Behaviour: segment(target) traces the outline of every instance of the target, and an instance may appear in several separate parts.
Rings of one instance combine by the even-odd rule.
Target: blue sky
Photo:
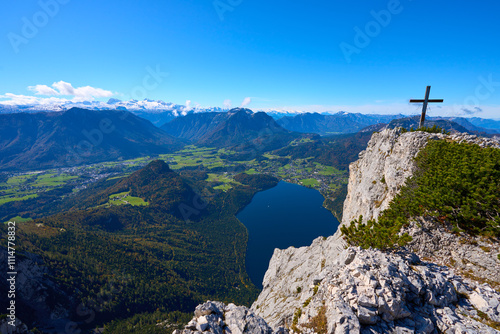
[[[389,1],[324,1],[198,0],[128,1],[24,0],[2,2],[0,14],[0,95],[3,101],[44,101],[68,99],[148,98],[183,104],[188,100],[203,106],[223,106],[224,101],[238,107],[247,96],[251,99],[250,108],[267,108],[315,111],[338,110],[387,113],[418,112],[418,106],[408,106],[407,99],[423,97],[426,85],[432,85],[431,98],[445,98],[444,105],[432,107],[430,114],[470,115],[500,118],[500,27],[498,23],[500,3],[494,0],[475,2],[413,0]]]

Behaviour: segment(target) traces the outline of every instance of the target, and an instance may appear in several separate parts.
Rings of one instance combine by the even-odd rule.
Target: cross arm
[[[431,103],[440,103],[444,102],[444,99],[430,99],[426,101],[428,102]],[[410,99],[410,103],[424,103],[425,101],[424,99]]]

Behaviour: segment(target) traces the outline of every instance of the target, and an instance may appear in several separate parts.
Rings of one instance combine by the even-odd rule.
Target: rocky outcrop
[[[500,142],[495,139],[480,137],[475,135],[463,134],[444,135],[419,131],[402,133],[400,128],[388,129],[373,134],[365,151],[361,152],[358,160],[350,164],[349,171],[348,193],[344,203],[342,224],[347,224],[362,215],[365,222],[370,219],[375,218],[384,210],[388,208],[389,204],[404,184],[407,178],[413,175],[415,168],[414,159],[420,150],[425,147],[429,140],[446,140],[460,143],[464,142],[477,144],[482,147],[491,147],[500,148]]]
[[[33,332],[29,330],[27,325],[17,318],[15,320],[13,324],[12,323],[9,319],[5,318],[5,319],[0,320],[0,333],[3,334],[32,334]]]
[[[500,323],[500,294],[486,284],[479,284],[455,274],[454,270],[428,262],[423,262],[414,253],[404,252],[396,254],[387,254],[377,250],[365,250],[350,247],[334,259],[327,258],[322,269],[309,272],[310,280],[290,282],[290,288],[282,291],[282,298],[274,299],[262,294],[252,307],[260,315],[272,326],[296,327],[295,331],[311,332],[315,329],[310,327],[322,308],[329,333],[422,333],[499,333],[486,324]],[[310,247],[315,249],[319,246],[316,241]]]
[[[463,235],[453,235],[445,225],[435,223],[428,218],[418,217],[406,229],[414,238],[407,248],[397,253],[387,253],[371,249],[348,248],[338,230],[332,237],[315,239],[310,246],[281,250],[276,248],[263,281],[263,290],[251,308],[257,316],[261,316],[271,328],[288,328],[291,332],[319,333],[500,333],[500,294],[488,284],[499,280],[500,262],[496,257],[499,251],[498,242],[472,239]],[[344,204],[343,225],[363,215],[365,221],[377,217],[389,204],[415,170],[414,158],[429,140],[445,140],[474,143],[484,147],[500,147],[498,140],[463,134],[446,135],[421,132],[402,133],[400,129],[386,130],[374,134],[359,160],[351,164],[347,198]],[[192,323],[189,330],[196,330]]]
[[[257,315],[269,305],[256,302],[251,309],[233,304],[226,305],[219,302],[208,302],[197,307],[193,318],[182,331],[175,331],[174,334],[196,334],[206,332],[217,334],[229,333],[236,334],[250,333],[264,334],[296,332],[305,333],[460,333],[500,333],[493,326],[500,326],[500,293],[492,289],[486,284],[478,284],[462,278],[449,268],[422,261],[415,254],[405,251],[389,254],[376,250],[365,250],[349,247],[336,258],[326,260],[322,269],[313,272],[311,285],[292,285],[284,294],[294,295],[300,303],[295,305],[283,304],[278,300],[271,306],[283,310],[278,318],[270,319]]]
[[[257,300],[252,306],[256,313],[264,318],[273,327],[290,325],[291,322],[287,320],[293,315],[294,310],[300,307],[308,297],[304,294],[300,294],[302,290],[308,289],[316,283],[319,273],[324,272],[325,266],[329,265],[344,251],[344,245],[343,240],[339,239],[339,235],[337,234],[328,238],[316,238],[310,246],[297,248],[291,247],[285,250],[275,249],[268,268],[263,280],[263,289]]]
[[[69,310],[74,309],[74,300],[64,292],[50,277],[50,272],[39,256],[27,252],[17,254],[17,258],[16,269],[17,273],[16,280],[16,310],[25,324],[36,323],[38,328],[50,327],[55,328],[64,328],[69,321]],[[4,289],[4,285],[7,281],[7,249],[0,249],[0,283]]]
[[[458,276],[450,269],[422,261],[412,253],[388,254],[374,250],[362,250],[358,248],[348,248],[334,261],[318,273],[315,285],[303,288],[299,298],[305,300],[297,310],[290,310],[292,315],[301,314],[294,323],[293,316],[282,319],[302,332],[314,332],[314,327],[310,328],[314,318],[322,311],[327,328],[327,333],[439,333],[500,333],[479,320],[483,320],[500,323],[500,294],[486,285],[471,285]]]
[[[451,226],[446,226],[430,217],[425,218],[419,217],[412,221],[409,226],[403,229],[403,232],[407,232],[413,239],[407,246],[407,248],[422,258],[427,259],[437,264],[444,265],[455,269],[456,272],[462,275],[478,282],[487,282],[496,289],[500,289],[500,261],[498,257],[500,253],[500,243],[493,240],[479,237],[474,237],[464,233],[452,233]]]
[[[414,159],[420,150],[427,144],[428,140],[437,139],[442,139],[443,135],[424,132],[410,132],[402,133],[400,128],[373,133],[366,150],[360,153],[358,160],[350,164],[349,169],[350,170],[347,196],[344,203],[342,224],[346,224],[362,215],[365,222],[370,219],[375,218],[385,209],[404,184],[407,178],[413,174],[415,168]]]
[[[243,306],[236,306],[233,304],[226,305],[220,302],[207,301],[207,302],[196,307],[193,319],[186,325],[184,330],[175,330],[172,334],[196,334],[204,332],[216,334],[285,334],[284,328],[279,328],[275,331],[260,317],[256,315],[253,311]]]

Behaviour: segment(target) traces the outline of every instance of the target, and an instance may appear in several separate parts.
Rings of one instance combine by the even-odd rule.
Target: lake
[[[310,245],[313,240],[319,236],[329,236],[335,233],[339,225],[338,220],[326,209],[322,205],[324,197],[316,190],[281,181],[276,187],[257,193],[253,198],[250,204],[237,214],[237,218],[248,228],[249,238],[246,256],[246,269],[252,281],[257,287],[262,288],[262,281],[275,248],[285,249],[291,246],[298,247]]]

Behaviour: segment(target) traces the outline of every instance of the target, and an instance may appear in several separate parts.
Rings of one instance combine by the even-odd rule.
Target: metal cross
[[[429,103],[441,103],[445,100],[441,99],[429,99],[430,91],[431,86],[427,86],[425,95],[425,99],[421,100],[422,99],[410,99],[409,103],[423,103],[422,112],[420,120],[419,127],[420,128],[424,125],[426,112],[428,102]]]

